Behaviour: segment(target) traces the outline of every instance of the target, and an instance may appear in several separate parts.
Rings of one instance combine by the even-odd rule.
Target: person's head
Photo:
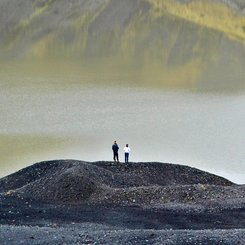
[[[128,147],[128,144],[126,144],[126,147]]]
[[[114,144],[116,144],[117,143],[115,139]]]

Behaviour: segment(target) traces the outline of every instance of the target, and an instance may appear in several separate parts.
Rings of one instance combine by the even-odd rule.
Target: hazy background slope
[[[0,5],[0,59],[18,59],[46,61],[51,59],[83,61],[90,62],[94,66],[95,62],[106,65],[116,71],[126,69],[127,72],[133,71],[142,76],[142,82],[150,79],[154,82],[165,86],[194,88],[195,89],[230,89],[237,90],[244,88],[245,42],[245,27],[244,4],[240,1],[204,1],[144,0],[27,0],[15,1],[1,0]]]

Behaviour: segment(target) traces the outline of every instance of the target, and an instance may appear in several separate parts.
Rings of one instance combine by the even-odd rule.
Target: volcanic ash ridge
[[[37,163],[8,176],[0,179],[0,192],[7,196],[17,197],[23,199],[29,199],[41,202],[52,203],[69,203],[73,204],[86,203],[109,204],[136,205],[158,205],[170,203],[201,203],[214,200],[244,200],[245,186],[235,184],[223,178],[191,167],[180,165],[155,162],[147,162],[129,163],[127,164],[102,161],[98,162],[89,162],[74,160],[55,160]]]

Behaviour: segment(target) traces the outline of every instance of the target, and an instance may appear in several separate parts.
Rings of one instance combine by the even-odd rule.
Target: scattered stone
[[[4,178],[0,179],[0,195],[1,199],[0,216],[1,231],[0,238],[1,244],[80,244],[170,244],[244,244],[245,235],[244,226],[245,200],[244,196],[245,190],[245,185],[237,185],[223,178],[190,167],[171,164],[157,163],[131,163],[125,168],[119,165],[112,165],[108,162],[101,162],[91,163],[69,160],[44,162],[36,164]],[[9,190],[12,190],[10,195],[6,194]]]

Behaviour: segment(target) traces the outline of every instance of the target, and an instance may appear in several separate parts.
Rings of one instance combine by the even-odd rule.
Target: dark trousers
[[[113,152],[113,157],[114,161],[118,161],[117,162],[119,161],[118,152]]]
[[[129,158],[129,153],[125,153],[125,163],[127,163]]]

